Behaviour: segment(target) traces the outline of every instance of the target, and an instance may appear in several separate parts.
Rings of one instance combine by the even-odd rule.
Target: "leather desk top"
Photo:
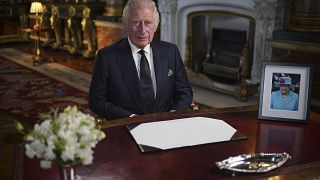
[[[85,166],[76,166],[76,173],[86,180],[109,179],[230,179],[256,179],[288,174],[314,168],[320,170],[320,148],[319,144],[320,130],[320,113],[311,113],[311,118],[309,122],[305,124],[285,122],[277,122],[257,119],[257,110],[254,108],[249,111],[243,112],[230,112],[224,113],[217,111],[212,111],[211,116],[209,109],[195,113],[189,112],[160,115],[149,115],[145,117],[140,117],[131,121],[127,119],[104,123],[106,138],[99,143],[95,149],[93,164]],[[201,115],[210,116],[223,120],[248,137],[248,139],[208,144],[196,146],[144,153],[141,152],[125,126],[133,122],[169,119],[180,117],[193,116]],[[279,168],[266,173],[258,174],[254,174],[236,173],[233,177],[231,172],[224,170],[220,170],[215,166],[215,162],[223,160],[231,156],[250,153],[259,153],[261,152],[270,152],[275,153],[286,152],[292,156],[284,165]],[[40,179],[59,179],[59,172],[56,166],[47,170],[41,169],[39,165],[39,160],[35,159],[30,159],[26,157],[22,146],[18,146],[17,151],[17,156],[14,175],[15,179],[31,179],[35,180]]]

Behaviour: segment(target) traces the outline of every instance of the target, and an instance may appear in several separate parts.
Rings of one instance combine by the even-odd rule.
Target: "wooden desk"
[[[320,113],[311,113],[311,121],[307,124],[303,124],[257,120],[257,107],[247,107],[249,108],[227,109],[222,110],[210,109],[201,109],[195,112],[188,111],[184,112],[155,114],[127,119],[118,120],[104,123],[106,138],[98,144],[95,150],[93,165],[75,167],[78,174],[86,180],[95,179],[230,179],[253,179],[277,176],[277,179],[286,178],[291,179],[295,177],[320,177],[320,148],[319,144],[320,130]],[[212,116],[223,120],[247,136],[249,139],[227,142],[215,143],[156,152],[142,153],[125,127],[125,125],[135,122],[140,122],[188,117],[191,116]],[[220,170],[215,166],[215,162],[228,158],[228,157],[246,153],[257,153],[260,152],[288,152],[292,157],[284,165],[279,168],[269,172],[260,174],[237,174],[234,178],[229,171]],[[17,158],[15,175],[16,179],[44,179],[48,180],[55,179],[59,179],[57,166],[45,171],[39,167],[39,160],[35,159],[30,160],[24,156],[23,148],[18,145],[17,152]]]

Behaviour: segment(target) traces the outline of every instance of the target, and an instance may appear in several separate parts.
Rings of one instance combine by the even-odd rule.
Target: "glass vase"
[[[78,180],[82,179],[80,177],[76,175],[74,166],[71,165],[67,166],[60,165],[59,167],[60,179],[63,180]]]

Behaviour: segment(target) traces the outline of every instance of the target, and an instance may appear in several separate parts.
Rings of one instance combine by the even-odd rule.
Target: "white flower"
[[[81,159],[82,159],[83,164],[86,165],[91,164],[93,160],[92,153],[93,155],[93,153],[92,149],[87,147],[88,148],[79,149],[78,153],[80,158]]]
[[[51,161],[49,161],[41,160],[40,162],[40,166],[45,169],[47,169],[51,168],[51,163],[52,165]]]
[[[32,159],[36,154],[36,153],[31,147],[29,144],[26,144],[25,147],[26,151],[26,155],[30,158]]]
[[[36,154],[35,154],[37,158],[41,158],[44,152],[46,147],[44,143],[37,139],[35,140],[32,142],[31,141],[30,147],[34,150]]]
[[[26,151],[26,155],[30,158],[36,157],[41,159],[40,164],[42,168],[50,168],[53,161],[66,165],[78,163],[82,163],[84,165],[91,164],[93,160],[93,149],[99,141],[103,139],[105,135],[103,131],[96,127],[95,119],[90,115],[82,113],[76,106],[69,106],[62,112],[58,113],[57,110],[53,110],[48,114],[44,115],[44,121],[40,124],[35,124],[34,129],[25,135],[25,139],[27,142],[25,146]]]
[[[48,143],[44,153],[44,159],[49,160],[54,160],[56,157],[54,151],[53,151],[55,146],[54,145],[53,141],[48,139],[47,143]]]

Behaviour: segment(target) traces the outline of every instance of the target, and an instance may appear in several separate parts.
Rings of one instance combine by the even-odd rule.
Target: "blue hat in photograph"
[[[291,78],[289,77],[280,77],[278,80],[279,85],[291,85]]]

